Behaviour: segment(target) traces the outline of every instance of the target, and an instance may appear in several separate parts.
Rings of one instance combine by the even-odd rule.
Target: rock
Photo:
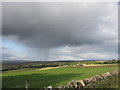
[[[70,88],[69,85],[67,85],[62,88]]]
[[[100,75],[96,75],[95,77],[97,81],[99,81],[103,79],[104,78]]]
[[[97,79],[94,77],[93,76],[91,82],[93,83],[97,82]]]
[[[81,89],[79,88],[84,88],[82,84],[79,82],[77,82],[77,88],[78,88]]]
[[[118,71],[117,71],[110,72],[111,75],[114,76],[118,74]]]
[[[67,86],[67,88],[83,88],[85,85],[83,80],[73,80],[70,82],[69,83]],[[83,85],[84,85],[84,86],[83,87]]]
[[[110,76],[109,75],[108,73],[102,73],[104,74],[100,74],[104,77],[104,79]]]
[[[66,85],[65,88],[71,88],[70,85]]]
[[[84,80],[78,80],[78,82],[82,84],[83,87],[85,87],[85,85],[86,85]]]
[[[86,78],[88,79],[83,79],[85,83],[85,85],[86,85],[92,82],[92,79],[90,78]]]
[[[111,76],[115,78],[116,79],[117,74],[118,76],[118,71],[112,71],[114,72],[110,72]]]
[[[72,81],[75,89],[76,88],[78,87],[78,86],[76,81]]]
[[[74,87],[74,85],[72,81],[67,84],[72,88]]]
[[[64,88],[64,86],[62,85],[58,87],[56,88]]]
[[[48,88],[52,88],[52,86],[48,86]]]

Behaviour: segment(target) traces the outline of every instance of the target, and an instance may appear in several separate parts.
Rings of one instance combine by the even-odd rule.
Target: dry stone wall
[[[91,84],[91,85],[95,83],[108,78],[109,77],[117,77],[115,76],[119,73],[118,72],[117,70],[112,72],[108,72],[98,75],[96,75],[90,78],[79,80],[74,80],[68,83],[68,85],[64,86],[60,86],[57,88],[83,88],[88,85]]]
[[[106,79],[109,77],[114,77],[115,79],[118,74],[118,71],[116,70],[117,71],[108,72],[98,75],[93,76],[93,77],[79,80],[73,80],[68,83],[68,85],[63,86],[63,85],[56,87],[59,88],[80,88],[78,89],[82,88],[85,88],[85,86],[90,85],[92,85],[97,82],[99,83],[99,81]],[[48,89],[52,89],[52,86],[49,86]]]

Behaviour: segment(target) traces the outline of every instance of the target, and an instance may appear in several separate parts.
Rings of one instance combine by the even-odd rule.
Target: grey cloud
[[[2,53],[2,60],[6,60],[10,58],[8,57],[13,57],[13,55],[9,53]]]
[[[104,20],[112,11],[110,10],[109,3],[92,3],[94,4],[88,3],[3,3],[3,35],[7,37],[7,36],[12,35],[19,37],[18,40],[26,45],[31,47],[42,48],[51,48],[69,45],[70,46],[78,46],[86,44],[90,45],[97,44],[103,44],[105,40],[106,40],[117,39],[115,38],[110,36],[105,33],[103,33],[100,26],[109,26],[111,29],[110,25],[114,22],[109,22]]]
[[[9,49],[5,47],[1,47],[0,49],[4,49],[2,50],[7,49]]]

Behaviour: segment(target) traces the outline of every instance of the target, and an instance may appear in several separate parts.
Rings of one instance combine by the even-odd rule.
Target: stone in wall
[[[112,77],[116,78],[116,76],[118,73],[118,71],[113,71],[109,73],[112,75],[110,76],[114,76]]]
[[[108,73],[104,73],[100,75],[104,77],[104,79],[111,76],[110,73],[106,72]]]
[[[84,87],[86,85],[85,80],[77,80],[77,82],[82,83],[80,84]]]
[[[96,75],[95,77],[97,81],[103,80],[104,78],[100,75]]]

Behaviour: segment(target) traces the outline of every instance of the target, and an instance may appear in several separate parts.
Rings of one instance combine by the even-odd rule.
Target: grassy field
[[[69,81],[73,80],[77,80],[90,77],[95,75],[104,73],[110,71],[112,71],[118,69],[117,64],[116,66],[114,65],[109,66],[111,65],[107,66],[91,67],[64,67],[52,69],[40,70],[34,69],[36,70],[31,69],[27,69],[21,70],[11,71],[5,72],[2,74],[3,80],[3,88],[22,88],[20,87],[24,88],[25,86],[25,80],[28,80],[29,84],[29,88],[41,88],[46,87],[50,85],[56,87],[60,85],[66,85]]]

